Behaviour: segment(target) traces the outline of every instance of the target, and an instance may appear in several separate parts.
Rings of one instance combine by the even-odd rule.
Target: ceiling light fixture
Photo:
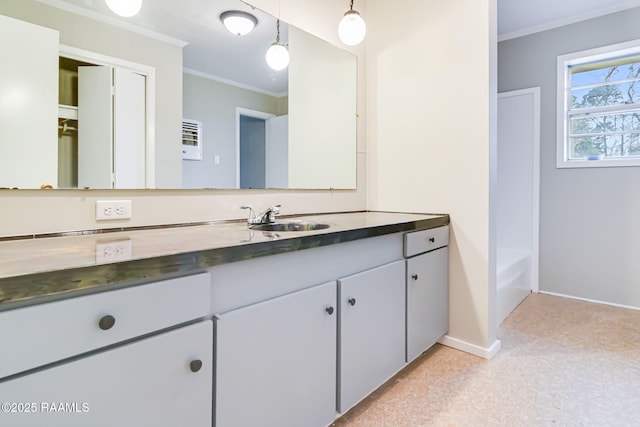
[[[273,69],[277,71],[285,69],[288,65],[290,60],[289,53],[286,45],[280,42],[280,21],[281,20],[277,19],[277,33],[276,40],[269,48],[266,53],[266,61],[269,66]]]
[[[348,46],[353,46],[357,45],[364,40],[366,33],[366,24],[360,15],[356,10],[353,10],[353,0],[350,0],[350,9],[345,13],[338,26],[338,34],[341,41]]]
[[[142,0],[105,0],[108,7],[115,13],[123,17],[131,17],[137,14],[141,10],[142,4]]]
[[[257,18],[251,14],[243,11],[232,10],[224,12],[220,15],[220,19],[226,28],[232,33],[241,36],[248,34],[254,29],[258,22]]]

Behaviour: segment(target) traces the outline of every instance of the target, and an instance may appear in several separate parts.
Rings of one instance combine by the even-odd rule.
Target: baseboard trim
[[[626,305],[609,302],[579,297],[563,294],[545,291],[538,291],[538,293],[543,294],[571,299],[593,303],[611,306],[621,308],[633,310],[640,311],[640,307]]]
[[[438,342],[443,345],[465,352],[490,360],[494,358],[497,355],[501,348],[501,341],[496,339],[490,347],[485,348],[447,335],[444,335]]]

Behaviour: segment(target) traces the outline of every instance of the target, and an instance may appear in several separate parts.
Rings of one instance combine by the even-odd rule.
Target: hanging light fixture
[[[220,16],[220,19],[226,28],[232,33],[241,36],[248,34],[254,29],[258,22],[256,17],[249,13],[235,10],[223,12]]]
[[[106,4],[112,11],[118,15],[125,17],[131,17],[137,14],[141,10],[142,4],[142,0],[105,0]]]
[[[338,34],[341,41],[345,44],[353,47],[363,41],[366,34],[366,24],[360,15],[356,10],[353,10],[353,0],[350,0],[350,9],[345,13],[338,26]]]
[[[277,19],[277,33],[276,40],[269,48],[266,53],[266,61],[269,66],[273,69],[277,71],[285,69],[288,65],[290,59],[288,50],[285,44],[280,42],[280,21],[281,20]]]

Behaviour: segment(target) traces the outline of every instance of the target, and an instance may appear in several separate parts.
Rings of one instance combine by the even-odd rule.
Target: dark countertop
[[[328,223],[330,228],[312,231],[280,232],[265,232],[252,230],[244,223],[218,223],[197,226],[74,236],[0,242],[0,311],[33,304],[145,282],[156,279],[202,271],[216,265],[400,232],[433,228],[449,224],[449,216],[380,212],[356,212],[350,213],[297,216],[286,220],[301,220]],[[97,259],[98,246],[122,241],[132,252],[119,260],[107,262]]]

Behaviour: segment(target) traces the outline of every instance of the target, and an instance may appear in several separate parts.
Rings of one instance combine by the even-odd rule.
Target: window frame
[[[579,159],[569,159],[570,142],[569,137],[570,120],[569,107],[571,96],[571,76],[570,67],[589,63],[610,61],[623,56],[640,55],[640,39],[630,41],[558,56],[557,61],[557,103],[556,168],[618,167],[640,166],[640,156],[609,158],[595,160]],[[621,112],[627,111],[618,107]]]

